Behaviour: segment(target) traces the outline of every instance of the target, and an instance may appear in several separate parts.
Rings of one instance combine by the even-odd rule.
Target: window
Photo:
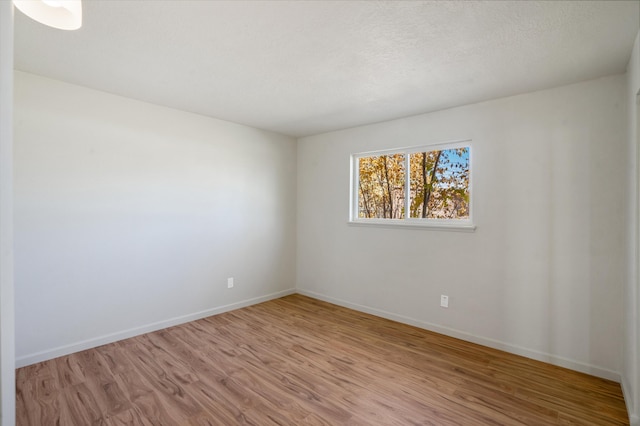
[[[471,218],[471,148],[470,141],[460,142],[356,154],[352,157],[351,224],[372,224],[444,227],[466,229],[473,229]]]

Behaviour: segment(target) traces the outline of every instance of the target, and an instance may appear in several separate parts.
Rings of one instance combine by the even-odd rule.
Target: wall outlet
[[[233,277],[229,277],[227,280],[227,287],[229,288],[233,288],[234,286],[234,279]]]
[[[441,295],[440,306],[446,308],[450,307],[449,306],[449,299],[447,295]]]

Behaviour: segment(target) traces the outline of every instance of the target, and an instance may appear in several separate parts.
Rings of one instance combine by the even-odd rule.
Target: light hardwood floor
[[[629,424],[619,384],[556,367],[297,295],[290,296],[22,368],[17,371],[17,403],[18,425],[290,425],[553,425],[557,424],[618,425]]]

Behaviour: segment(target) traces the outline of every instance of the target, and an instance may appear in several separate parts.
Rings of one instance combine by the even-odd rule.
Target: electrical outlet
[[[229,289],[234,287],[234,279],[233,277],[229,277],[227,280],[227,286]]]
[[[447,295],[441,295],[441,299],[440,304],[441,307],[448,308],[449,306],[449,299]]]

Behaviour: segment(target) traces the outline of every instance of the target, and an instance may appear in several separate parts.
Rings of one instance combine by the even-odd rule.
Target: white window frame
[[[419,228],[462,231],[474,231],[476,227],[473,221],[473,214],[474,210],[473,203],[473,156],[472,140],[465,140],[446,142],[399,148],[362,152],[351,155],[350,170],[350,199],[349,224],[359,226],[396,227]],[[418,152],[424,152],[462,148],[469,147],[469,217],[465,219],[450,219],[416,218],[405,217],[404,219],[359,218],[359,158],[393,154],[404,154],[405,162],[405,212],[409,212],[410,200],[408,193],[410,186],[410,176],[409,169],[410,154]]]

